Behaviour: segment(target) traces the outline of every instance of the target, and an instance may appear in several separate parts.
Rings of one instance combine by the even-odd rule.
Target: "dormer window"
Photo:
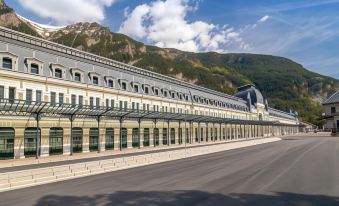
[[[168,92],[166,91],[165,90],[163,94],[165,98],[166,97],[168,96]]]
[[[0,50],[0,65],[3,69],[17,71],[17,61],[18,57],[12,53],[8,52],[1,52]]]
[[[64,66],[60,64],[51,64],[50,68],[51,67],[52,76],[55,78],[58,78],[65,79],[66,75],[66,70]]]
[[[42,67],[43,69],[43,62],[40,60],[34,57],[30,57],[25,59],[25,63],[27,67],[27,72],[33,74],[42,74],[43,72]]]
[[[134,85],[133,87],[133,91],[137,93],[139,92],[139,86],[138,85]]]
[[[6,69],[12,70],[13,68],[13,60],[12,59],[8,57],[4,57],[2,60],[3,62],[2,67]]]
[[[159,90],[158,89],[154,89],[154,93],[157,97],[159,94]]]
[[[34,74],[39,74],[39,65],[34,63],[33,63],[30,65],[31,69],[31,73]]]
[[[147,94],[149,94],[149,87],[145,87],[144,89],[144,93]]]
[[[91,83],[94,85],[99,85],[100,83],[100,74],[95,72],[89,72],[89,76],[91,80]]]
[[[94,85],[98,85],[99,83],[99,78],[97,76],[93,76],[93,80],[92,81]]]
[[[185,97],[186,102],[187,101],[189,101],[189,98],[187,94]]]
[[[111,88],[115,87],[114,86],[114,84],[113,79],[112,81],[111,79],[107,81],[107,86]]]
[[[62,69],[58,68],[55,68],[54,73],[54,77],[59,78],[63,78],[62,75],[63,71],[62,73]]]
[[[127,90],[127,86],[126,82],[122,82],[121,85],[121,89],[123,90]]]
[[[74,74],[74,81],[81,82],[81,74],[77,72]]]
[[[171,96],[174,100],[175,97],[175,93],[173,92],[172,91]]]

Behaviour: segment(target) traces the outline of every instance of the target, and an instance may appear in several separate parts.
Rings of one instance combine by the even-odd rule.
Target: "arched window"
[[[99,137],[99,132],[98,128],[90,128],[89,135],[89,147],[90,151],[98,151]]]
[[[61,128],[51,128],[50,131],[50,139],[49,145],[50,143],[49,149],[49,153],[50,155],[57,154],[62,154],[63,152],[63,129]]]
[[[37,128],[26,128],[24,132],[24,153],[25,157],[29,157],[37,155],[36,154],[36,144],[37,136],[40,140],[40,132],[41,134],[40,127],[37,131]],[[41,151],[39,148],[39,152]]]
[[[14,142],[15,130],[12,128],[0,128],[0,159],[7,159],[14,158]]]
[[[73,152],[82,152],[83,142],[83,132],[82,128],[72,128],[72,142]]]
[[[106,128],[105,141],[105,148],[106,150],[110,150],[114,148],[114,129],[112,128]]]

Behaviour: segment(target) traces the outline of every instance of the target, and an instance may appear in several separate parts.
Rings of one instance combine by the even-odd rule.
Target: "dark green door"
[[[121,128],[121,132],[120,130],[121,134],[121,147],[123,148],[127,148],[127,129],[125,128]]]
[[[83,130],[80,128],[73,128],[72,131],[72,142],[73,152],[82,152],[83,142]]]
[[[37,132],[37,128],[26,128],[24,134],[24,153],[25,157],[29,157],[36,156],[36,142]],[[38,139],[40,139],[40,128],[38,131]],[[41,152],[39,148],[39,153]],[[40,145],[39,146],[40,148]]]
[[[106,150],[110,150],[114,148],[114,129],[112,128],[108,128],[106,129],[105,142],[105,148]]]
[[[170,138],[171,144],[175,144],[175,130],[176,129],[172,128],[170,130]]]
[[[133,128],[132,133],[132,147],[139,147],[139,129],[137,128]]]
[[[167,128],[163,128],[163,136],[162,134],[163,138],[163,145],[167,145],[168,141],[167,143],[167,137],[168,139],[167,134]]]
[[[144,139],[143,146],[149,146],[150,144],[150,135],[149,128],[144,128]]]
[[[62,154],[63,152],[63,129],[61,128],[51,128],[50,131],[50,141],[49,146],[50,144],[49,150],[49,154],[51,155]]]
[[[14,158],[14,139],[15,133],[13,128],[0,128],[0,159],[9,159]]]
[[[159,144],[159,129],[158,128],[154,128],[154,146],[158,146]]]
[[[89,132],[89,150],[92,151],[98,151],[99,135],[99,133],[98,128],[91,128]]]

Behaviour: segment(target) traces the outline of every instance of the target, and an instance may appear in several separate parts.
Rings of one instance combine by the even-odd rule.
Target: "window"
[[[62,69],[58,68],[56,68],[55,71],[55,77],[58,78],[62,78]]]
[[[105,139],[105,149],[108,149],[109,150],[114,148],[114,129],[112,128],[106,128]]]
[[[51,92],[51,100],[50,98],[51,105],[55,105],[56,103],[56,93],[55,92]]]
[[[31,73],[35,74],[39,74],[39,66],[40,65],[33,63],[31,65]]]
[[[126,82],[122,82],[121,85],[121,89],[123,90],[127,90],[127,86]]]
[[[123,108],[123,101],[119,101],[119,107],[121,111]]]
[[[171,94],[172,99],[173,98],[175,98],[175,93],[173,91]]]
[[[331,107],[331,112],[332,114],[336,113],[336,107]]]
[[[114,108],[114,103],[115,105],[114,99],[111,99],[111,108]]]
[[[63,152],[63,129],[61,128],[51,128],[50,130],[49,149],[49,153],[50,155],[57,154],[62,154]]]
[[[41,102],[42,100],[42,91],[41,90],[37,90],[36,93],[36,102]]]
[[[76,105],[76,95],[71,95],[71,103],[74,108]]]
[[[149,94],[149,89],[150,88],[146,87],[145,86],[144,91],[145,94]]]
[[[133,89],[134,91],[134,92],[138,93],[139,91],[139,86],[138,85],[134,85]]]
[[[120,137],[121,139],[120,144],[121,148],[127,148],[127,128],[121,128],[120,133],[121,133],[121,137]]]
[[[2,98],[3,100],[4,98],[4,86],[0,86],[0,102]]]
[[[150,138],[150,132],[149,128],[144,128],[144,139],[143,146],[149,146],[150,144],[150,140],[149,142]]]
[[[128,105],[127,107],[128,103],[127,101],[124,101],[124,109],[126,112]]]
[[[159,91],[160,90],[156,89],[155,88],[154,93],[157,97],[159,95]]]
[[[95,85],[98,85],[99,84],[99,80],[97,76],[93,76],[93,80],[92,81],[94,82],[91,82]]]
[[[13,66],[12,59],[7,57],[4,57],[3,60],[3,66],[2,64],[3,68],[12,70]]]
[[[82,107],[83,105],[83,96],[80,95],[79,98],[79,102],[78,100],[79,107]]]
[[[168,95],[167,91],[164,91],[164,97],[167,97]]]
[[[32,90],[28,89],[26,89],[26,101],[27,103],[31,103],[32,99]]]
[[[63,93],[59,93],[59,104],[63,104],[64,102],[64,94]]]
[[[98,128],[90,128],[89,135],[89,150],[92,151],[98,151],[99,145],[98,146],[99,142],[99,132]]]
[[[187,101],[189,101],[189,98],[187,94],[185,97],[186,102]]]
[[[106,99],[106,103],[105,104],[106,108],[109,108],[109,99]]]
[[[139,129],[137,128],[133,128],[132,131],[132,147],[139,147],[139,139],[140,141],[139,136]]]
[[[163,128],[163,145],[167,145],[168,144],[167,139],[167,128]]]
[[[100,106],[100,98],[96,98],[96,107],[99,108]]]
[[[74,74],[74,81],[81,82],[81,74],[77,72]]]
[[[107,86],[111,88],[113,88],[114,85],[113,80],[108,80],[107,82]]]
[[[90,108],[94,109],[93,108],[94,104],[94,98],[92,97],[90,97]]]

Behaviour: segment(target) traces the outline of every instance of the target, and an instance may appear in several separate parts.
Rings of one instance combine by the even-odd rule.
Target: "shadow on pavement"
[[[319,195],[306,195],[290,193],[276,193],[273,195],[249,194],[236,194],[226,195],[215,193],[210,193],[199,191],[151,191],[147,192],[133,191],[119,191],[111,194],[104,194],[89,196],[65,196],[49,195],[42,198],[37,202],[36,206],[68,206],[81,205],[90,206],[94,205],[99,206],[106,206],[110,205],[123,206],[156,206],[160,205],[169,206],[216,206],[220,205],[235,206],[314,206],[339,206],[339,197],[334,197]]]

